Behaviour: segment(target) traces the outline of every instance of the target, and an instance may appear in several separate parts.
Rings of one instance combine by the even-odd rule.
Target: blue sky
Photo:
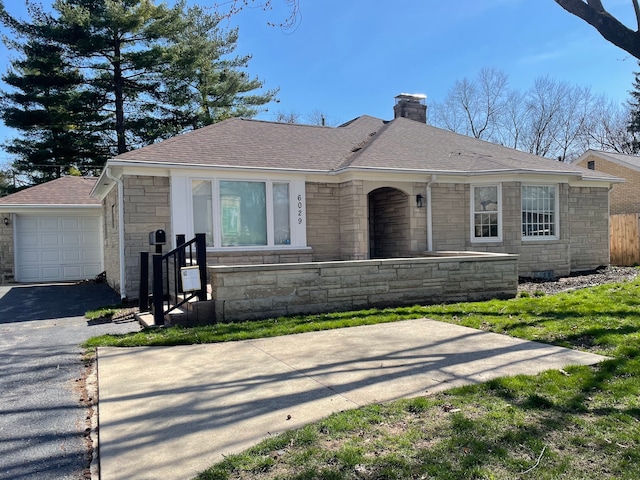
[[[222,24],[240,28],[237,54],[253,54],[248,73],[263,80],[266,88],[280,88],[279,101],[257,117],[269,121],[278,112],[295,113],[303,117],[317,111],[324,113],[331,124],[338,124],[364,114],[390,120],[395,96],[400,93],[422,93],[427,95],[427,102],[442,101],[456,80],[474,77],[482,67],[492,67],[507,73],[511,87],[525,91],[536,78],[547,75],[554,79],[589,87],[597,94],[602,93],[621,103],[628,99],[634,71],[640,70],[636,59],[606,41],[590,26],[565,11],[552,0],[391,0],[373,2],[369,0],[300,0],[301,14],[297,27],[286,33],[266,22],[280,22],[289,14],[284,0],[273,0],[274,10],[248,9]],[[634,26],[633,8],[630,0],[604,0],[605,7],[628,25]],[[24,15],[24,4],[6,5],[11,14]],[[0,52],[0,70],[6,71],[7,54],[3,48]],[[0,141],[15,134],[0,126]],[[214,4],[213,0],[191,1],[205,6]],[[8,157],[0,150],[0,163]]]

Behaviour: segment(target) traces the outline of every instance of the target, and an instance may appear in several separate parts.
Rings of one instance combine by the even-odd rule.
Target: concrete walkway
[[[418,396],[461,385],[484,382],[495,377],[519,374],[532,374],[573,364],[589,365],[602,361],[605,357],[517,339],[430,320],[420,319],[393,323],[222,344],[169,347],[122,348],[99,348],[98,358],[101,480],[132,479],[188,479],[232,453],[238,453],[266,437],[319,420],[334,412],[405,397]]]

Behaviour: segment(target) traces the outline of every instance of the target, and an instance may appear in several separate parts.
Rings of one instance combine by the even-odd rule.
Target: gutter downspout
[[[432,175],[430,180],[427,184],[426,188],[427,204],[427,251],[433,251],[433,237],[432,228],[433,224],[432,213],[432,185],[437,179],[437,175]]]
[[[118,188],[118,218],[119,252],[119,258],[120,270],[119,274],[120,288],[120,295],[121,299],[126,299],[125,280],[125,272],[124,237],[124,215],[123,192],[123,184],[122,180],[112,175],[110,167],[106,167],[105,174],[108,178],[116,183]]]

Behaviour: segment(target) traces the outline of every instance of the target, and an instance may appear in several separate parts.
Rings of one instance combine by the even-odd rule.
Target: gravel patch
[[[540,281],[529,279],[521,279],[518,288],[518,292],[553,294],[561,292],[611,283],[631,281],[640,275],[640,269],[635,267],[618,267],[613,266],[582,273],[558,278],[551,281]]]

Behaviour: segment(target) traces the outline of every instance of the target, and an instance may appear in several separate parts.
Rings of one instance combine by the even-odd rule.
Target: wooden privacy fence
[[[639,214],[621,214],[610,216],[610,264],[620,266],[631,266],[640,265],[640,241],[639,218]]]

